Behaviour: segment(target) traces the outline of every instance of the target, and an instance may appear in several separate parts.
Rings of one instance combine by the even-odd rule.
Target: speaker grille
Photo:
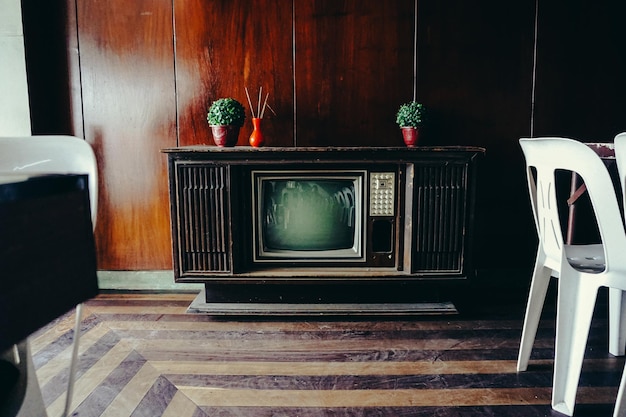
[[[229,222],[227,206],[228,196],[228,175],[227,168],[223,166],[209,166],[179,165],[177,172],[178,176],[179,220],[179,255],[181,275],[186,273],[227,272],[231,271],[228,226]]]
[[[414,254],[412,272],[435,272],[439,273],[462,272],[463,262],[463,252],[466,227],[467,195],[467,165],[451,165],[439,166],[415,166],[414,184],[415,198],[414,210],[415,228],[413,247]]]

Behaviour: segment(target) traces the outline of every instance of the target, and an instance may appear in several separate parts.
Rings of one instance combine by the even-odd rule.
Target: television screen
[[[258,254],[273,257],[299,259],[329,257],[360,257],[361,249],[361,214],[362,174],[309,174],[283,173],[279,175],[266,174],[257,176],[258,196],[257,214],[258,218],[257,228],[259,249]]]

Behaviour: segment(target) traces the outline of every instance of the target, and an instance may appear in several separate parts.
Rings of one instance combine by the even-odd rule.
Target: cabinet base
[[[248,302],[207,302],[204,288],[189,306],[187,313],[225,316],[229,315],[236,316],[356,316],[408,316],[431,315],[444,315],[459,314],[453,302],[434,302],[400,303],[387,302],[383,303],[286,303],[272,302],[268,303]]]

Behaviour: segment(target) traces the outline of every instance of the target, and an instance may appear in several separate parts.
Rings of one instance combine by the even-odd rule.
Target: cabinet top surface
[[[391,152],[395,153],[399,152],[403,153],[436,152],[462,152],[485,153],[485,148],[473,146],[428,146],[406,147],[263,147],[257,148],[248,146],[223,147],[204,145],[192,145],[190,146],[174,147],[162,149],[163,153],[274,153],[278,152],[285,153],[291,153],[295,152],[304,153],[335,152],[339,153],[344,152],[356,153],[363,152]]]

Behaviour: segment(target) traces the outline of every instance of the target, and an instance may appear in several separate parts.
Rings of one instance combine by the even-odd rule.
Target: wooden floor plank
[[[516,362],[523,319],[516,314],[474,314],[470,316],[383,319],[314,317],[257,319],[250,317],[222,318],[186,313],[186,304],[195,298],[193,294],[106,293],[85,304],[79,370],[73,412],[84,417],[145,415],[186,417],[231,416],[245,417],[342,415],[351,416],[432,416],[451,417],[481,415],[534,416],[549,415],[554,341],[554,316],[549,314],[542,319],[528,371],[517,374]],[[607,353],[606,317],[594,317],[577,398],[581,415],[610,416],[625,359],[613,357]],[[63,404],[73,329],[73,312],[33,334],[32,343],[37,370],[49,415],[59,415]]]
[[[365,407],[407,407],[424,406],[439,407],[489,405],[549,404],[551,388],[468,389],[422,390],[353,390],[349,391],[283,390],[238,390],[192,387],[180,387],[181,391],[199,405],[205,407],[225,407],[229,406],[250,407],[311,407],[315,408],[336,407],[358,408]],[[593,404],[613,401],[617,390],[610,388],[583,388],[579,397],[579,403]]]
[[[256,362],[252,361],[238,362],[226,362],[168,361],[151,361],[152,365],[164,374],[207,375],[268,375],[301,376],[342,375],[415,375],[490,374],[517,374],[516,361],[512,360],[504,361],[427,361],[413,362],[409,361],[397,362],[308,362],[304,363],[284,362]],[[620,358],[608,358],[585,361],[584,372],[612,372],[623,366],[624,360]],[[530,369],[551,369],[553,360],[532,360],[530,364]]]

